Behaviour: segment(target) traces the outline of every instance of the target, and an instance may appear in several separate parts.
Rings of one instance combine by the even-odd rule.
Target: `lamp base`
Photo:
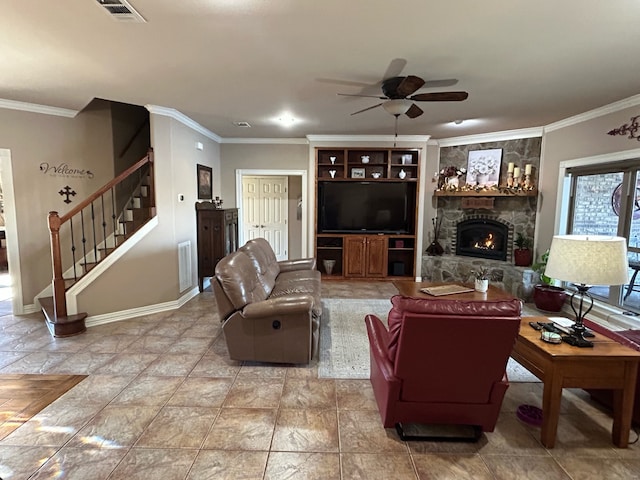
[[[594,347],[593,342],[583,339],[585,338],[570,335],[562,336],[562,340],[570,345],[585,348],[590,348]]]

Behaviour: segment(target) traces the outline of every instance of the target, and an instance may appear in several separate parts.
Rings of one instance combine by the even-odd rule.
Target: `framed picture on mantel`
[[[205,200],[212,200],[212,168],[203,165],[197,164],[197,179],[198,199]]]
[[[498,185],[501,163],[502,149],[489,149],[485,150],[476,150],[468,152],[468,159],[466,183],[469,185],[475,185],[487,187],[489,186]]]

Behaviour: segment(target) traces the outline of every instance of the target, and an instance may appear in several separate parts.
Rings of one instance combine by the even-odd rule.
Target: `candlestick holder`
[[[509,188],[513,187],[514,180],[513,173],[514,172],[508,172],[507,175],[507,185]]]
[[[524,188],[527,189],[531,189],[532,187],[531,174],[525,174],[524,184]]]
[[[514,188],[518,188],[520,186],[521,178],[519,176],[517,177],[514,176],[513,181],[513,186]]]

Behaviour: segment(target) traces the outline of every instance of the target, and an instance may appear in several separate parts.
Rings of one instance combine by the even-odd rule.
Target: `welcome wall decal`
[[[73,168],[66,163],[62,163],[58,165],[51,165],[47,162],[40,163],[39,169],[43,174],[56,177],[75,178],[82,178],[91,179],[95,176],[91,171],[79,168]]]
[[[628,134],[628,139],[635,139],[640,142],[640,123],[638,120],[640,117],[640,115],[633,117],[631,117],[630,122],[609,131],[608,134],[613,136],[616,135],[624,135]]]

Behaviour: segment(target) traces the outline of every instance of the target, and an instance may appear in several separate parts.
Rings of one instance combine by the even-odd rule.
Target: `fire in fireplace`
[[[456,255],[468,256],[488,259],[507,260],[507,254],[508,226],[498,221],[490,219],[469,219],[461,221],[457,224],[456,233]]]

